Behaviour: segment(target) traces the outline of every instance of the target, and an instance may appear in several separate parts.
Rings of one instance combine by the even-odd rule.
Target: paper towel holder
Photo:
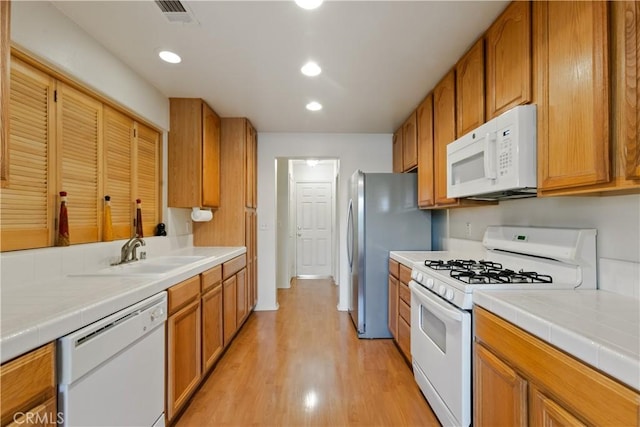
[[[197,222],[204,222],[209,221],[212,219],[213,215],[212,211],[208,209],[204,209],[204,210],[198,207],[194,207],[192,208],[191,217],[192,221]]]

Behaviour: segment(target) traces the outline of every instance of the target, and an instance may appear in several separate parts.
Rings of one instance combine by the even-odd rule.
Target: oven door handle
[[[459,323],[463,321],[464,313],[461,309],[454,308],[452,305],[440,299],[439,297],[432,295],[430,291],[420,289],[421,286],[412,280],[409,284],[411,291],[423,302],[425,302],[429,309],[433,311],[438,315],[446,319]]]

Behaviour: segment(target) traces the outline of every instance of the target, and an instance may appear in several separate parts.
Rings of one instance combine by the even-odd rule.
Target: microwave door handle
[[[484,173],[486,178],[494,180],[497,178],[496,165],[496,146],[497,136],[495,132],[491,132],[486,135],[485,141],[484,164]]]

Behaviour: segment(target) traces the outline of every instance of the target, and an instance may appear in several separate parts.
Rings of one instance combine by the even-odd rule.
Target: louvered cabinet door
[[[108,107],[104,107],[104,114],[104,194],[111,197],[112,222],[114,239],[123,239],[132,236],[133,201],[132,192],[132,170],[133,138],[134,120]]]
[[[143,230],[144,236],[153,236],[157,223],[161,221],[159,188],[160,176],[160,137],[157,131],[150,128],[139,123],[136,123],[135,156],[135,178],[134,187],[136,190],[135,198],[140,198],[142,201],[142,208]]]
[[[72,244],[94,242],[100,241],[101,199],[102,153],[102,103],[62,83],[58,83],[57,116],[57,125],[58,185],[58,190],[68,192],[68,211],[70,240]]]
[[[50,196],[49,187],[53,178],[52,161],[53,118],[52,117],[55,80],[12,57],[10,86],[9,149],[9,175],[7,184],[0,192],[0,246],[2,251],[50,246],[53,241],[53,196]]]

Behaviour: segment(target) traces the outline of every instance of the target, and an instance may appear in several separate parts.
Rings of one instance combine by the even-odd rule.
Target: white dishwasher
[[[164,408],[165,324],[167,316],[167,292],[162,292],[96,322],[58,340],[58,378],[59,410],[62,414],[63,426],[135,426],[153,427],[164,426]]]

